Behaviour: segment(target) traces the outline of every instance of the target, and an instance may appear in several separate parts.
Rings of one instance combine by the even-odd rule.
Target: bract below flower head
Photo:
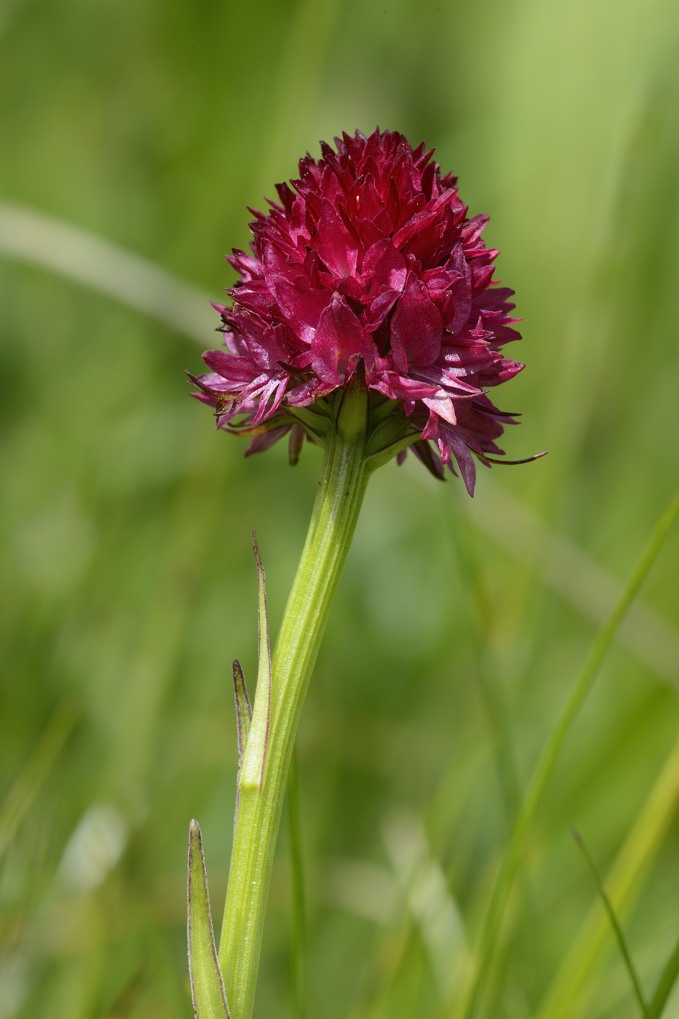
[[[267,214],[253,211],[251,255],[237,249],[228,260],[241,277],[228,292],[230,304],[215,307],[221,316],[226,347],[203,354],[210,373],[192,379],[199,386],[198,398],[216,408],[218,427],[253,435],[248,452],[263,450],[292,430],[291,447],[298,447],[302,434],[322,442],[323,426],[340,394],[349,384],[367,386],[373,431],[367,447],[375,456],[403,455],[407,446],[438,476],[457,465],[469,492],[473,494],[476,458],[485,464],[504,451],[496,444],[506,424],[515,423],[514,416],[496,409],[486,391],[514,377],[524,366],[504,357],[500,348],[521,336],[513,327],[511,290],[492,281],[496,251],[487,247],[481,237],[488,216],[470,216],[459,195],[455,177],[442,173],[422,143],[414,150],[402,134],[378,131],[335,139],[335,149],[323,142],[320,160],[307,156],[299,163],[299,179],[277,186],[278,198]]]

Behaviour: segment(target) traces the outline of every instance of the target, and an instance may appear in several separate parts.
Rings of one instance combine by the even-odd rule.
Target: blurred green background
[[[0,824],[0,1019],[179,1019],[191,1014],[185,964],[184,875],[188,821],[195,815],[203,827],[215,917],[221,917],[232,818],[236,753],[229,663],[238,655],[253,682],[256,656],[256,583],[250,535],[258,530],[275,629],[305,532],[320,461],[311,447],[293,471],[282,447],[246,461],[239,440],[214,432],[211,414],[188,397],[183,369],[199,370],[201,349],[215,344],[213,300],[234,280],[222,254],[247,243],[249,214],[322,138],[379,125],[435,147],[442,167],[456,173],[470,211],[491,213],[487,239],[502,250],[497,277],[516,288],[527,370],[502,393],[500,404],[525,416],[505,442],[510,458],[550,449],[550,458],[528,466],[481,472],[473,502],[456,479],[437,485],[415,463],[384,468],[373,481],[305,710],[299,741],[302,829],[308,905],[307,1017],[453,1017],[518,798],[590,646],[677,484],[679,253],[679,8],[668,0],[492,0],[483,4],[426,0],[253,0],[249,4],[140,0],[4,0],[0,8],[0,350],[2,494]],[[650,991],[676,937],[678,909],[679,536],[675,527],[577,722],[535,824],[481,1013],[485,1019],[554,1019],[563,1000],[567,1019],[631,1019],[639,1014],[589,871],[570,834],[576,825],[604,876],[628,846],[632,874],[620,893],[620,912],[643,983]],[[299,1016],[291,974],[290,863],[284,832],[274,875],[257,1016]],[[581,942],[589,915],[602,938]],[[665,1015],[679,1017],[676,994]]]

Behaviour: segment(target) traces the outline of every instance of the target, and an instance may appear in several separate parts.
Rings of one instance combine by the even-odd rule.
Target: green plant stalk
[[[292,957],[294,1014],[297,1019],[306,1019],[307,1012],[306,1001],[306,918],[304,876],[304,865],[302,847],[300,812],[299,770],[297,754],[293,749],[287,792],[293,909],[292,936]]]
[[[219,960],[232,1019],[251,1019],[269,884],[290,761],[302,706],[327,620],[351,543],[371,471],[366,452],[367,391],[351,387],[343,392],[334,428],[326,435],[322,473],[307,538],[282,622],[273,659],[271,688],[264,678],[261,659],[252,723],[239,775],[239,797],[219,954]]]

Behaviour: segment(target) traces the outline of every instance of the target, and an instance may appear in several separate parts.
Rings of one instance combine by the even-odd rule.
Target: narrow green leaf
[[[659,981],[648,1008],[648,1019],[660,1019],[679,975],[679,938],[678,938],[661,974]]]
[[[251,726],[252,711],[244,676],[239,660],[234,660],[232,665],[237,729],[238,755],[238,769],[236,789],[235,817],[237,817],[240,803],[240,780],[245,752]]]
[[[239,770],[241,766],[249,733],[252,715],[252,710],[242,668],[238,660],[234,660],[232,665],[234,692],[236,711]]]
[[[635,995],[644,1019],[648,1019],[648,1008],[646,1004],[640,982],[621,926],[609,897],[605,889],[596,865],[579,832],[574,829],[573,836],[592,874],[600,897],[614,931]]]
[[[189,968],[193,1006],[196,1019],[231,1019],[228,1007],[214,939],[208,892],[207,877],[200,828],[196,820],[191,820],[189,832],[188,876],[188,916],[187,929]]]
[[[239,780],[239,785],[261,788],[263,779],[268,745],[271,705],[272,673],[272,663],[266,594],[266,578],[255,534],[253,532],[253,547],[258,575],[258,673],[254,707],[252,713],[247,744],[244,749]]]

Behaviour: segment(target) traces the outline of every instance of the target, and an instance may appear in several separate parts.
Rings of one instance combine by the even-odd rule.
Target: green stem
[[[292,957],[294,1014],[297,1019],[305,1019],[307,1013],[306,1000],[306,918],[303,857],[302,852],[300,809],[299,771],[297,750],[293,750],[287,791],[293,908],[292,939]]]
[[[323,468],[308,535],[284,615],[273,660],[271,691],[263,680],[261,662],[252,725],[239,777],[239,798],[220,947],[219,960],[232,1019],[251,1019],[269,884],[286,783],[295,736],[308,684],[357,522],[371,469],[366,456],[367,391],[356,388],[344,391],[333,431],[326,436]]]

